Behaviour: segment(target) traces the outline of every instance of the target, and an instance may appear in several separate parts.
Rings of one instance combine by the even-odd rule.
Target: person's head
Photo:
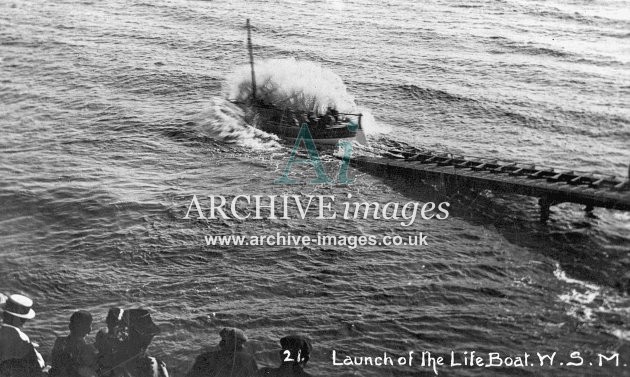
[[[4,312],[2,314],[2,319],[5,324],[20,328],[21,327],[27,322],[27,319],[19,317],[16,317],[8,313]]]
[[[281,354],[283,364],[295,364],[305,366],[310,358],[310,352],[312,351],[312,347],[310,341],[307,337],[300,335],[290,335],[280,339],[281,349],[282,347]]]
[[[159,327],[154,323],[148,310],[139,308],[137,309],[124,310],[122,323],[127,327],[129,339],[128,339],[132,347],[137,348],[147,348],[154,336],[160,333]]]
[[[87,335],[91,330],[93,320],[92,316],[89,312],[82,310],[74,312],[70,318],[69,328],[71,335],[78,337],[83,337]]]
[[[220,347],[225,350],[230,351],[237,351],[242,349],[245,342],[247,342],[247,338],[242,330],[235,328],[223,328],[219,333],[221,338]]]
[[[35,313],[32,308],[33,302],[31,299],[25,296],[17,294],[13,294],[6,299],[6,301],[3,305],[3,322],[12,326],[21,327],[27,320],[35,317]]]
[[[112,331],[120,325],[122,321],[124,310],[120,308],[110,308],[106,317],[105,322],[108,328],[108,330]]]

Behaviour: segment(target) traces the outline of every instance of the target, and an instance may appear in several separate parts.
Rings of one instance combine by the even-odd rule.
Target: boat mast
[[[251,38],[250,24],[250,20],[248,18],[246,23],[247,27],[247,39],[249,55],[250,59],[251,71],[252,93],[252,98],[254,102],[256,99],[256,84],[254,68],[253,52]]]

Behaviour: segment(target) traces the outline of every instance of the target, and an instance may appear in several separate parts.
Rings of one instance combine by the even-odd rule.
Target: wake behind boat
[[[363,144],[367,143],[362,125],[362,113],[337,111],[334,95],[319,99],[317,94],[309,94],[295,90],[286,92],[282,96],[277,95],[279,85],[269,78],[265,78],[262,86],[258,88],[256,77],[251,38],[249,18],[247,24],[248,47],[250,62],[251,80],[241,84],[238,98],[230,101],[245,110],[247,122],[258,126],[263,131],[275,134],[288,141],[295,141],[306,127],[309,136],[317,146],[328,146],[335,145],[342,141],[356,141]],[[303,78],[303,72],[299,72],[299,77],[289,78],[295,82]],[[339,90],[338,85],[330,90]],[[309,86],[317,86],[310,82]]]

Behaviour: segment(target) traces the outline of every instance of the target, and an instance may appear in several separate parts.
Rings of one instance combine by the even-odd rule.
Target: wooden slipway
[[[545,222],[549,217],[551,205],[568,202],[586,205],[586,211],[590,211],[595,207],[630,211],[630,182],[613,177],[593,174],[580,174],[569,171],[557,171],[552,168],[538,169],[534,166],[516,163],[506,163],[481,159],[471,159],[449,155],[439,155],[429,152],[392,150],[384,153],[381,157],[369,157],[357,156],[352,158],[351,165],[361,170],[387,175],[391,174],[436,181],[445,187],[455,189],[459,187],[474,189],[488,189],[498,192],[518,194],[539,198],[541,221]]]

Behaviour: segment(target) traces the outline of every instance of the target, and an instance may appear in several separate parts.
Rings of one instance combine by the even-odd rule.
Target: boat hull
[[[310,124],[306,122],[300,124],[292,117],[287,116],[287,112],[279,109],[265,107],[261,108],[256,107],[253,121],[260,129],[266,132],[275,134],[288,141],[294,141],[298,138],[302,125],[306,124],[309,130],[311,136],[316,145],[324,145],[328,146],[337,144],[341,141],[356,141],[362,144],[367,144],[364,132],[360,125],[360,121],[354,122],[348,119],[344,121],[337,121],[333,124],[329,125],[325,125],[318,123],[314,124]]]

